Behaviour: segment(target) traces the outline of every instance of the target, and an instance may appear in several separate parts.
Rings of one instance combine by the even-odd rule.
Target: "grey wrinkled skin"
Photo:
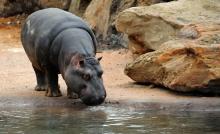
[[[68,96],[70,96],[75,93],[76,93],[85,104],[90,105],[96,105],[100,104],[104,101],[106,96],[106,92],[103,84],[102,75],[103,72],[99,63],[100,59],[95,59],[97,41],[92,31],[86,23],[80,18],[68,12],[59,9],[53,8],[49,8],[35,12],[28,17],[25,22],[22,28],[21,35],[21,41],[27,55],[31,62],[35,72],[37,80],[37,85],[34,90],[41,91],[46,91],[46,96],[53,97],[58,97],[62,95],[59,89],[58,80],[58,74],[60,73],[65,81],[67,85],[68,89]]]

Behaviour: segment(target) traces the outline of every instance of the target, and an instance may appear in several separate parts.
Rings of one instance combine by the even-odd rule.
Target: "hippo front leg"
[[[76,93],[72,92],[70,88],[68,86],[67,91],[67,97],[70,99],[78,99],[79,97]]]
[[[46,70],[46,74],[48,82],[48,87],[46,91],[46,96],[51,97],[58,97],[62,96],[59,85],[58,84],[58,74],[51,68],[47,68]]]

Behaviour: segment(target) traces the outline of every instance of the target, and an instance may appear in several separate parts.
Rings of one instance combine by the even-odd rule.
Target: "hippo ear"
[[[78,55],[74,56],[73,56],[71,60],[72,67],[73,66],[75,66],[77,68],[83,67],[84,65],[84,61],[83,57],[82,57]]]
[[[77,68],[83,67],[84,65],[84,60],[77,60],[79,61],[72,62],[72,65]]]
[[[84,65],[84,60],[80,60],[79,63],[79,64],[82,68]]]
[[[100,57],[96,60],[101,61],[102,57]]]

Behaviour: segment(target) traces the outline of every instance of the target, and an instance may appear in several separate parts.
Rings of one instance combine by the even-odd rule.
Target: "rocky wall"
[[[68,10],[71,2],[71,0],[1,0],[0,3],[0,17],[6,17],[10,16],[24,13],[28,13],[28,14],[33,12],[37,10],[49,7],[55,7],[60,8],[66,10]]]
[[[71,4],[70,5],[69,11],[79,16],[84,18],[88,23],[95,33],[97,38],[100,45],[99,47],[101,47],[104,45],[110,46],[110,48],[120,46],[127,47],[128,42],[127,36],[122,33],[120,33],[116,30],[115,25],[115,21],[118,14],[124,10],[131,7],[140,6],[146,6],[162,2],[165,2],[165,0],[72,0]]]

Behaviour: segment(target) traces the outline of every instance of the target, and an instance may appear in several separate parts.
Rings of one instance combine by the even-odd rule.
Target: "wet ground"
[[[220,126],[220,97],[197,95],[176,93],[168,90],[150,85],[138,85],[123,74],[123,69],[126,64],[132,60],[131,56],[128,51],[124,49],[116,50],[106,50],[98,53],[98,56],[103,56],[102,65],[105,72],[103,77],[107,92],[107,99],[103,105],[95,107],[87,107],[82,104],[80,100],[72,100],[67,98],[66,93],[66,86],[60,76],[60,84],[63,95],[62,97],[54,98],[45,97],[44,92],[39,92],[33,91],[36,83],[34,72],[28,59],[21,45],[19,35],[20,31],[20,27],[15,24],[7,23],[12,20],[0,20],[5,22],[0,24],[0,134],[30,134],[28,133],[36,134],[81,133],[95,133],[100,134],[104,133],[108,134],[121,133],[133,134],[134,133],[174,133],[218,133]]]

